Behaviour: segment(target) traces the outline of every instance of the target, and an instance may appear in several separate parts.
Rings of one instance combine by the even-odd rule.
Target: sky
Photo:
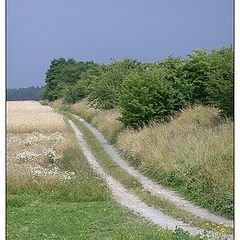
[[[110,63],[112,58],[119,60],[126,58],[137,59],[141,61],[157,61],[170,55],[185,57],[195,49],[205,48],[210,50],[233,44],[233,0],[7,0],[7,88],[14,88],[44,85],[45,75],[52,59],[62,57],[67,58],[73,58],[79,61],[87,61],[92,60],[98,63]]]

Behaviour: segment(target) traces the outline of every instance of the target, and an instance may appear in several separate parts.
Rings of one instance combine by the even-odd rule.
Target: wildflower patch
[[[23,151],[19,153],[15,156],[20,160],[23,161],[27,161],[32,160],[37,157],[42,156],[39,154],[37,154],[33,152],[25,151]]]

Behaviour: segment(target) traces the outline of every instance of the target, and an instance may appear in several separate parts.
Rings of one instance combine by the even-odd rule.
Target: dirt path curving
[[[137,178],[142,185],[144,189],[152,193],[152,195],[163,198],[171,202],[176,206],[204,220],[210,221],[216,223],[220,225],[223,224],[226,226],[233,227],[234,223],[232,220],[229,220],[211,213],[206,209],[200,207],[186,200],[181,197],[174,191],[167,189],[151,180],[137,171],[125,161],[121,157],[117,150],[111,145],[108,142],[100,132],[90,124],[83,119],[75,115],[72,115],[83,123],[95,136],[105,150],[119,166],[127,171],[129,175],[133,176],[133,177]]]
[[[173,230],[178,226],[187,231],[193,235],[196,235],[202,233],[201,229],[193,227],[183,222],[176,220],[149,206],[143,202],[136,196],[130,192],[120,183],[115,179],[106,173],[97,161],[89,148],[83,137],[83,135],[74,123],[70,120],[68,120],[75,133],[78,140],[80,146],[88,161],[91,166],[100,176],[106,180],[115,200],[122,205],[125,206],[136,213],[149,220],[155,224],[161,227],[166,228]]]
[[[138,197],[129,191],[120,183],[115,179],[106,173],[100,165],[92,153],[84,139],[83,135],[75,124],[71,120],[67,120],[73,129],[78,140],[79,144],[89,163],[92,168],[104,179],[105,179],[112,193],[113,197],[117,202],[131,210],[135,213],[148,220],[154,224],[160,227],[175,231],[176,227],[179,227],[188,232],[192,235],[204,234],[204,230],[199,228],[193,227],[181,221],[175,219],[169,216],[154,208],[149,206],[145,203]],[[219,234],[211,232],[211,239],[219,239]],[[226,239],[233,239],[233,235],[225,235]]]

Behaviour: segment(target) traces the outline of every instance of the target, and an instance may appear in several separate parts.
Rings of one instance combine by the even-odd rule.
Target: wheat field
[[[57,131],[62,132],[66,132],[66,125],[62,116],[56,113],[48,106],[42,106],[39,102],[33,101],[15,101],[13,102],[7,102],[7,131],[13,133],[18,133],[35,132],[33,131],[39,132],[52,133]]]
[[[72,137],[62,116],[56,113],[49,106],[43,106],[38,102],[28,101],[7,102],[7,179],[8,191],[14,193],[31,189],[35,186],[45,188],[60,181],[71,179],[73,173],[65,171],[59,168],[58,163],[61,159],[64,151],[73,145],[74,140]]]

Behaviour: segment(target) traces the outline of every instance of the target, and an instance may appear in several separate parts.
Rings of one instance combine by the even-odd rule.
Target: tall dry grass
[[[87,100],[83,100],[69,106],[69,110],[75,114],[80,116],[87,120],[87,121],[91,122],[94,117],[101,111],[90,106],[87,102]]]
[[[113,109],[111,110],[105,110],[98,113],[92,120],[92,124],[98,128],[105,136],[108,140],[112,143],[116,141],[117,137],[122,129],[123,129],[123,125],[120,120],[118,120],[120,116],[120,114],[117,110]]]
[[[69,106],[69,110],[75,114],[81,116],[100,130],[111,143],[115,142],[118,135],[122,129],[123,125],[120,120],[118,120],[120,116],[120,114],[116,109],[108,110],[100,110],[92,107],[88,104],[86,100],[81,101]]]
[[[233,123],[229,120],[222,120],[217,109],[200,105],[184,110],[173,118],[167,123],[153,123],[138,130],[127,129],[123,130],[123,125],[118,119],[120,116],[119,112],[115,110],[107,111],[95,109],[88,105],[86,101],[82,101],[69,106],[70,111],[86,119],[98,128],[112,143],[116,142],[117,147],[129,161],[145,174],[164,185],[172,187],[199,204],[225,216],[231,218],[233,214],[233,187],[234,183],[233,178]]]
[[[234,182],[233,167],[233,123],[230,121],[223,121],[219,118],[217,109],[211,107],[195,106],[195,107],[185,110],[177,117],[173,118],[170,122],[163,124],[156,123],[145,127],[137,131],[128,129],[122,132],[118,137],[117,146],[139,169],[158,181],[177,188],[181,187],[183,191],[203,204],[209,205],[213,204],[215,210],[228,215],[232,214],[233,206],[233,188]]]
[[[66,125],[62,116],[56,113],[48,106],[42,106],[39,102],[33,101],[16,101],[12,102],[7,102],[7,132],[18,133],[32,132],[36,131],[49,133],[58,131],[62,132],[66,132]]]

